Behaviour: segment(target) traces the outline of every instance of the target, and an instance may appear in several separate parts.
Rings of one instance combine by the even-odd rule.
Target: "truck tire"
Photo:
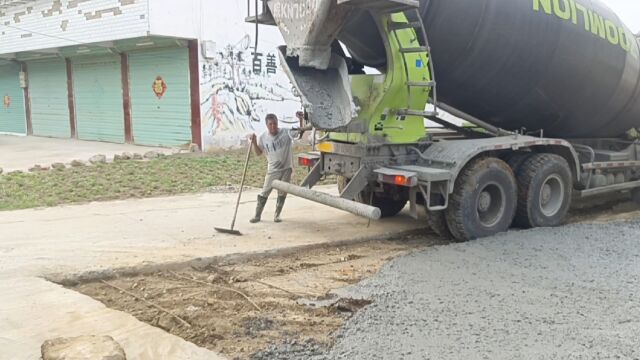
[[[425,206],[427,223],[429,226],[437,235],[446,240],[453,240],[454,238],[449,229],[447,223],[445,214],[445,210],[439,211],[429,211]]]
[[[382,218],[392,217],[398,214],[407,204],[408,200],[404,199],[398,199],[398,200],[388,197],[381,197],[374,194],[371,201],[360,201],[371,205],[380,208]]]
[[[431,229],[433,231],[442,238],[449,240],[453,240],[453,237],[449,229],[446,221],[445,210],[437,211],[432,211],[427,208],[426,203],[423,198],[423,203],[426,215],[427,224]],[[432,199],[432,203],[443,203],[443,198],[441,194],[431,194]]]
[[[514,174],[517,174],[522,164],[530,157],[536,153],[534,153],[521,151],[517,151],[509,155],[505,160],[512,170]]]
[[[636,189],[632,189],[630,193],[631,193],[631,199],[636,203],[634,204],[640,205],[640,188],[634,188]]]
[[[372,196],[370,191],[364,190],[353,200],[361,203],[371,205],[380,208],[382,218],[392,217],[398,214],[406,205],[408,201],[407,199],[395,199],[391,197],[378,196],[375,192]],[[350,179],[343,176],[338,176],[337,179],[338,190],[341,193],[350,181]]]
[[[446,211],[446,218],[449,229],[454,238],[459,241],[471,240],[496,234],[508,230],[513,220],[516,211],[517,197],[517,187],[515,178],[511,169],[505,162],[499,159],[489,157],[476,160],[468,164],[459,175],[455,182],[455,189],[450,198],[449,205]]]
[[[535,154],[527,159],[521,166],[516,176],[518,187],[518,203],[514,225],[522,228],[545,227],[552,227],[560,225],[565,218],[571,204],[572,188],[572,178],[570,169],[566,160],[560,156],[553,154]]]

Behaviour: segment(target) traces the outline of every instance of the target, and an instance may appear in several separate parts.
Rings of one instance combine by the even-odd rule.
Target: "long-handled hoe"
[[[234,229],[234,227],[238,210],[245,181],[246,176],[252,147],[251,142],[249,142],[245,163],[244,169],[241,182],[234,213],[233,219],[231,223],[231,227],[229,229],[216,227],[214,228],[217,232],[235,235],[240,236],[243,234],[239,231]]]

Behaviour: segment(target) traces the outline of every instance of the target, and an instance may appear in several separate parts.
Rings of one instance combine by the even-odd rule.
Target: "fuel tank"
[[[640,127],[640,52],[638,39],[621,21],[618,16],[599,0],[420,0],[419,13],[425,25],[430,42],[439,100],[498,127],[510,130],[544,131],[545,136],[568,138],[586,138],[617,137],[634,127]],[[386,59],[385,48],[370,12],[360,11],[352,14],[338,36],[355,60],[367,66],[384,68]]]

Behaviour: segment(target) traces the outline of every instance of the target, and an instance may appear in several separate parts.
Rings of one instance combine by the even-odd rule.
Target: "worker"
[[[295,115],[298,120],[300,129],[304,128],[306,126],[306,122],[305,118],[304,113],[303,111],[297,111]]]
[[[254,133],[250,137],[250,141],[256,155],[261,156],[264,152],[266,155],[268,166],[262,191],[257,197],[257,203],[255,215],[250,221],[252,223],[260,222],[262,213],[272,189],[272,184],[274,180],[278,180],[286,182],[290,182],[292,174],[292,148],[294,135],[289,132],[295,130],[279,129],[277,116],[273,114],[267,114],[265,119],[267,130],[258,137]],[[279,191],[278,192],[274,222],[278,223],[282,221],[280,215],[286,199],[286,193]]]
[[[299,133],[298,140],[302,140],[302,143],[304,143],[308,145],[311,145],[311,139],[308,132],[306,136],[305,137],[305,132],[310,129],[310,127],[309,122],[304,111],[297,111],[295,115],[298,120],[299,130],[300,128]]]

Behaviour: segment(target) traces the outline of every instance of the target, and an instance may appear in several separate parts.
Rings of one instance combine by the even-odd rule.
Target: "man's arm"
[[[293,142],[301,140],[305,132],[308,131],[312,130],[312,125],[307,125],[309,126],[302,127],[298,129],[294,128],[290,129],[289,131],[289,135]]]
[[[260,148],[257,143],[257,138],[256,134],[252,134],[250,137],[251,145],[253,149],[256,156],[260,156],[264,153],[263,152]]]

